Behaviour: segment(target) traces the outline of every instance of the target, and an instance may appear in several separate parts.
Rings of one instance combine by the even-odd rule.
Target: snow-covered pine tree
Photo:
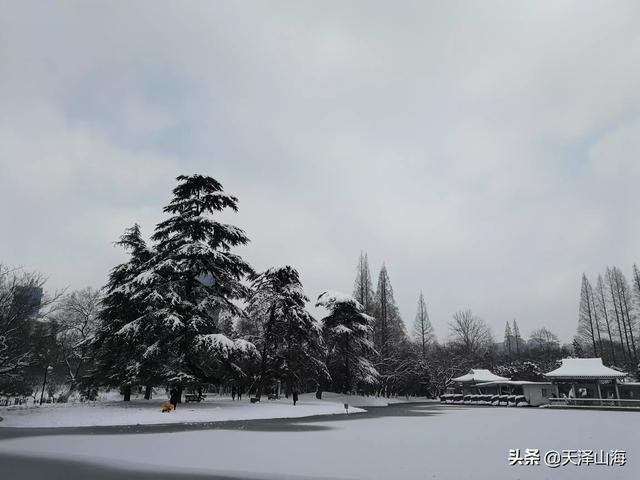
[[[511,357],[514,345],[514,340],[512,330],[510,325],[508,321],[506,323],[504,335],[504,348],[506,351],[509,357]]]
[[[423,360],[426,359],[428,348],[434,339],[433,327],[432,327],[424,298],[423,292],[421,291],[419,296],[415,321],[414,326],[414,340],[419,347]]]
[[[273,381],[283,381],[287,393],[295,391],[299,392],[311,383],[314,388],[329,377],[325,362],[326,352],[322,338],[322,324],[313,318],[306,308],[307,297],[304,293],[298,272],[290,266],[269,269],[255,277],[252,286],[253,294],[248,301],[247,312],[248,316],[259,321],[261,334],[256,340],[256,345],[260,353],[260,367],[256,395],[258,399]]]
[[[354,283],[354,292],[353,296],[363,307],[366,314],[371,314],[373,310],[375,301],[374,296],[374,288],[372,283],[368,260],[368,256],[366,252],[361,252],[358,263],[355,282]]]
[[[178,184],[173,191],[173,200],[163,209],[170,217],[157,225],[152,239],[155,243],[155,254],[141,274],[136,277],[134,289],[139,289],[138,297],[147,305],[146,313],[124,328],[139,329],[145,349],[141,357],[162,364],[161,378],[180,387],[188,383],[201,382],[218,383],[224,366],[235,369],[238,361],[255,354],[254,346],[243,340],[232,341],[221,332],[221,314],[241,314],[234,301],[248,298],[250,291],[241,281],[253,271],[248,263],[232,252],[233,248],[247,243],[248,239],[241,229],[215,220],[215,214],[227,209],[237,211],[237,198],[223,192],[222,184],[210,177],[197,174],[177,177]]]
[[[364,312],[364,307],[352,297],[336,292],[324,292],[318,298],[316,306],[326,308],[330,313],[322,320],[324,337],[328,352],[328,358],[327,365],[331,374],[334,389],[338,389],[343,393],[349,393],[360,387],[365,388],[370,388],[377,383],[379,374],[369,359],[375,352],[373,343],[369,339],[373,326],[374,319]]]
[[[99,319],[99,326],[93,341],[93,347],[96,363],[95,369],[90,376],[90,382],[95,385],[104,385],[112,387],[121,386],[125,394],[125,400],[129,400],[131,385],[137,384],[152,385],[159,381],[161,364],[152,358],[144,357],[144,345],[143,332],[137,320],[145,313],[147,306],[138,295],[137,285],[134,281],[144,270],[154,254],[143,239],[139,225],[135,224],[132,228],[127,229],[116,244],[124,249],[129,255],[128,261],[115,267],[111,270],[107,284],[103,289],[104,293]]]

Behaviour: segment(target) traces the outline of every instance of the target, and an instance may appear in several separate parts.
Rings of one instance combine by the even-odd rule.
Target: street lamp
[[[53,367],[51,366],[47,366],[45,369],[45,371],[42,389],[40,401],[40,403],[38,404],[42,405],[43,401],[43,397],[45,389],[45,387],[47,379],[47,374],[52,371],[53,371]]]

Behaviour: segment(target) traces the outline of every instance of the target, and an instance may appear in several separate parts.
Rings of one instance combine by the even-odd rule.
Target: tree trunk
[[[152,387],[151,385],[147,385],[145,388],[145,392],[144,397],[145,400],[150,400],[152,395]]]
[[[266,375],[267,363],[267,354],[271,331],[272,325],[275,319],[275,315],[276,307],[275,302],[271,309],[269,320],[267,324],[264,339],[264,343],[262,353],[260,372],[260,376],[258,382],[256,392],[256,398],[260,399],[263,391],[264,385],[264,380]]]
[[[183,386],[181,385],[180,384],[177,388],[177,404],[183,403],[181,402],[183,391]]]
[[[636,362],[637,360],[637,353],[634,336],[633,335],[633,325],[630,317],[629,308],[624,287],[619,281],[619,291],[621,294],[621,302],[624,309],[624,313],[626,313],[626,319],[631,342],[631,346],[630,355],[633,351],[633,356]],[[618,277],[617,280],[620,280]]]
[[[123,389],[124,398],[123,401],[130,401],[131,393],[131,387],[130,385],[126,385]]]
[[[620,319],[615,294],[613,288],[613,280],[610,271],[607,271],[607,278],[609,285],[611,294],[612,304],[613,302],[615,316],[618,328],[619,335],[623,356],[623,360],[626,364],[627,360],[627,356],[624,341]]]
[[[600,297],[600,302],[602,306],[604,316],[610,343],[610,349],[612,357],[612,361],[615,365],[616,362],[615,349],[613,342],[613,339],[611,331],[610,324],[607,311],[607,307],[604,295],[604,291],[603,282],[601,281],[601,277],[599,277],[597,287],[599,291]]]

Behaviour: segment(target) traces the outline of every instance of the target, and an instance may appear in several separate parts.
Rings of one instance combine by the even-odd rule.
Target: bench
[[[185,394],[185,403],[194,402],[199,402],[205,399],[207,395],[191,394]]]

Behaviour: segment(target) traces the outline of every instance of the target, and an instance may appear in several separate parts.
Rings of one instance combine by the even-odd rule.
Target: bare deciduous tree
[[[77,388],[78,384],[92,353],[91,348],[91,343],[97,331],[99,324],[98,318],[101,302],[101,292],[89,287],[82,290],[75,291],[63,297],[54,318],[58,325],[58,339],[60,343],[63,360],[66,367],[69,383],[69,394]]]
[[[451,332],[452,342],[458,345],[467,353],[475,353],[488,348],[492,345],[493,341],[491,331],[484,321],[473,314],[471,310],[457,311],[453,316],[453,321],[449,325]]]
[[[530,342],[534,350],[547,354],[549,354],[560,349],[560,343],[559,338],[547,328],[544,327],[533,330],[530,336]]]

